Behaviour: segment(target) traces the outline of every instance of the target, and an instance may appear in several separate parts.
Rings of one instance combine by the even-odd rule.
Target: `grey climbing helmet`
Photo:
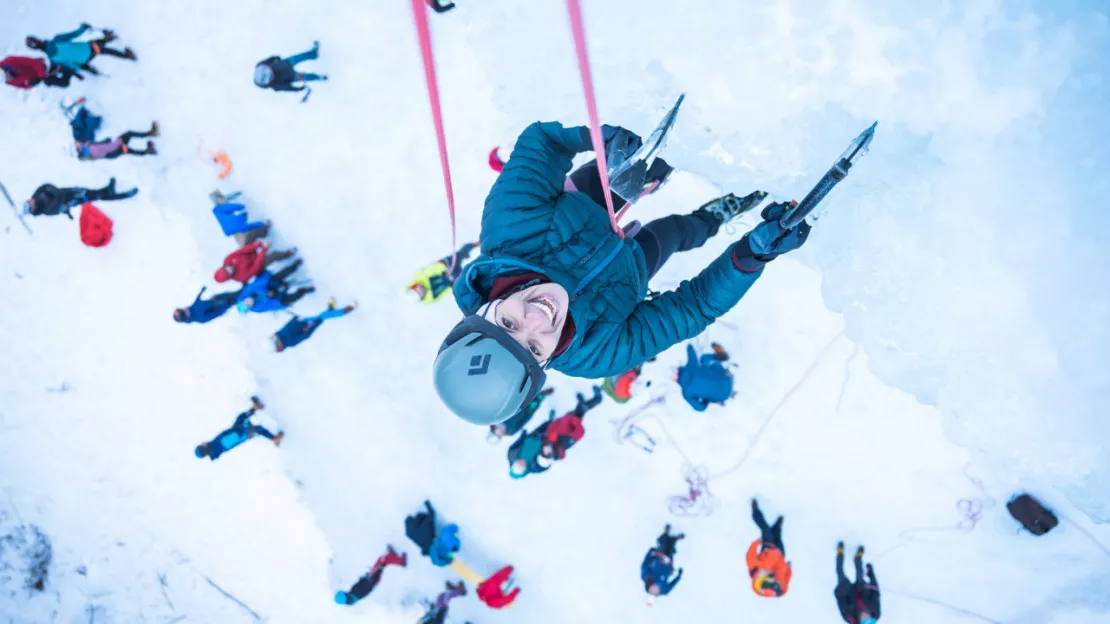
[[[511,337],[506,331],[479,315],[472,315],[465,318],[453,328],[444,341],[434,364],[434,386],[440,398],[451,411],[461,418],[476,425],[490,425],[503,422],[533,400],[545,383],[547,374],[530,352]]]

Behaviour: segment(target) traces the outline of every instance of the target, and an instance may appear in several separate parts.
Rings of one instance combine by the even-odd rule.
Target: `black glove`
[[[811,226],[803,220],[797,227],[787,230],[780,225],[779,221],[786,212],[795,206],[790,202],[778,202],[765,207],[761,215],[764,220],[738,242],[733,251],[734,264],[743,272],[753,272],[762,268],[764,264],[784,253],[797,249],[806,241],[811,231]]]

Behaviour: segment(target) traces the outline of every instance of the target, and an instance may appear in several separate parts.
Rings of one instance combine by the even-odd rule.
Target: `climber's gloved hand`
[[[810,234],[811,226],[803,220],[796,228],[789,229],[783,228],[779,222],[783,215],[796,206],[796,202],[777,202],[765,207],[761,214],[763,221],[742,238],[733,248],[733,261],[737,268],[745,272],[754,272],[759,270],[768,262],[782,254],[797,249],[802,246]]]

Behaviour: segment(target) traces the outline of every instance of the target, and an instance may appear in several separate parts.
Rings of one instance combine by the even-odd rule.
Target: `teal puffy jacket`
[[[89,30],[83,26],[72,32],[61,34],[48,41],[44,51],[53,63],[76,71],[81,69],[93,56],[92,45],[88,42],[77,42],[71,41]]]
[[[581,192],[564,192],[564,183],[576,154],[593,149],[586,127],[565,128],[557,122],[535,123],[525,129],[485,202],[480,238],[482,255],[467,266],[453,288],[457,303],[466,315],[474,314],[483,305],[496,277],[535,271],[562,285],[570,295],[570,315],[577,330],[569,347],[551,362],[549,367],[574,377],[597,378],[623,373],[673,345],[696,336],[739,301],[762,272],[746,273],[737,269],[728,250],[690,281],[684,281],[677,289],[644,301],[648,291],[648,272],[643,252],[631,236],[622,240],[610,227],[607,211]]]

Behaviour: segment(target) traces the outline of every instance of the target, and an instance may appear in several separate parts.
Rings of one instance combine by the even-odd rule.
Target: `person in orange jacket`
[[[769,527],[756,499],[752,499],[753,520],[762,532],[760,538],[754,541],[748,549],[746,559],[754,593],[766,597],[780,597],[786,593],[792,573],[790,563],[785,560],[785,549],[782,539],[783,516],[779,516],[774,524]]]

